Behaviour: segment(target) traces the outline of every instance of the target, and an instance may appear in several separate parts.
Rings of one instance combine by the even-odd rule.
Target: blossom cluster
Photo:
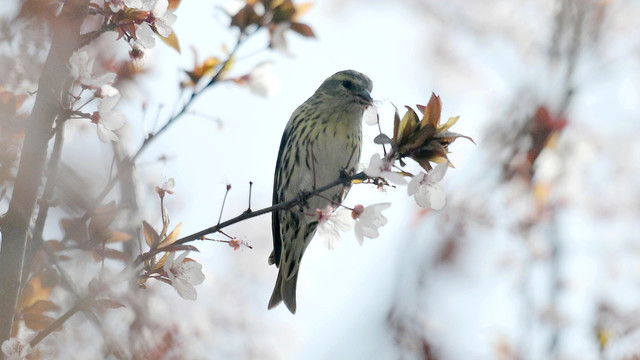
[[[145,49],[152,49],[155,45],[154,34],[159,36],[177,49],[179,48],[171,27],[176,22],[176,16],[173,12],[178,2],[171,3],[167,0],[109,0],[102,5],[90,4],[92,11],[96,14],[102,15],[104,20],[101,28],[95,32],[98,34],[109,31],[115,31],[118,35],[118,39],[123,38],[133,47],[129,55],[133,58],[138,58],[143,54]],[[92,91],[92,97],[88,102],[94,99],[100,99],[96,110],[90,113],[80,111],[81,106],[73,110],[72,115],[78,119],[87,119],[96,125],[98,137],[102,142],[119,141],[117,131],[124,126],[126,119],[123,113],[114,109],[120,98],[120,92],[113,85],[116,80],[117,74],[109,71],[95,71],[98,50],[91,43],[75,51],[69,59],[69,72],[73,81],[81,90],[75,99],[79,100],[84,91]]]
[[[407,194],[414,197],[415,201],[420,207],[442,210],[447,202],[444,189],[440,184],[451,164],[447,156],[448,146],[458,138],[463,137],[473,141],[471,138],[448,131],[460,117],[452,117],[444,124],[440,124],[441,103],[440,98],[433,94],[427,106],[417,105],[418,110],[424,115],[420,121],[416,112],[409,107],[402,119],[395,113],[393,138],[382,133],[376,137],[375,142],[384,145],[388,144],[392,146],[389,152],[385,151],[385,155],[373,154],[364,172],[368,178],[381,187],[391,184],[402,186],[407,185]],[[382,215],[382,210],[389,208],[391,203],[382,203],[366,206],[356,205],[352,210],[341,204],[342,209],[335,209],[333,205],[325,209],[316,209],[316,219],[319,223],[319,230],[329,248],[333,248],[340,238],[339,231],[348,231],[354,227],[356,237],[361,245],[364,237],[375,238],[379,235],[378,229],[387,223],[387,219]],[[423,170],[414,175],[403,169],[405,158],[410,158],[419,164]],[[380,120],[374,107],[365,112],[364,121],[370,125],[377,125]],[[347,209],[351,211],[351,216],[345,216]],[[411,181],[407,183],[406,177],[410,177]],[[430,162],[436,163],[435,168]]]

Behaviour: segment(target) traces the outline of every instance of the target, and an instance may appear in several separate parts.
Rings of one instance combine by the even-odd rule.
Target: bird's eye
[[[353,89],[354,85],[353,82],[352,82],[348,80],[344,80],[343,82],[342,80],[342,86],[347,89],[349,90]]]

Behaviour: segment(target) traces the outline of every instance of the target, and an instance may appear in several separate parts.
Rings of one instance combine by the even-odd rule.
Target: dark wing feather
[[[282,251],[282,241],[280,231],[280,211],[276,211],[272,213],[272,224],[273,246],[273,251],[269,259],[270,263],[275,264],[278,268]],[[273,190],[272,205],[275,205],[282,201],[279,196],[277,189],[279,185],[279,171],[284,155],[284,151],[288,138],[288,129],[285,129],[280,144],[276,166],[275,168]]]

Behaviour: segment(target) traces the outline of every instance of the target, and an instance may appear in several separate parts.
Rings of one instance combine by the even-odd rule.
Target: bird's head
[[[365,75],[359,72],[352,70],[345,70],[336,73],[325,80],[316,92],[340,99],[344,102],[350,104],[356,104],[362,107],[372,105],[373,101],[370,93],[372,89],[372,81]]]

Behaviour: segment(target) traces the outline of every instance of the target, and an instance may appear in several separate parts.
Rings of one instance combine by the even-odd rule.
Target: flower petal
[[[424,172],[420,172],[419,174],[414,175],[408,185],[407,190],[409,197],[418,193],[425,177],[426,176],[427,176]]]
[[[374,125],[378,124],[379,119],[378,116],[378,110],[376,106],[375,105],[371,105],[366,108],[364,112],[363,118],[364,122],[368,125]]]
[[[102,123],[98,123],[97,126],[97,131],[99,139],[103,142],[115,141],[119,141],[119,137],[111,130],[107,129]]]
[[[420,188],[420,192],[417,194],[415,196],[416,203],[420,206],[424,208],[431,208],[435,210],[440,210],[445,207],[446,201],[446,195],[444,190],[441,185],[436,183],[437,184],[425,184]]]
[[[428,172],[428,182],[432,183],[436,183],[440,182],[446,173],[447,170],[449,166],[449,162],[444,162],[439,164],[434,168]]]
[[[382,160],[380,154],[375,153],[371,156],[368,167],[364,171],[366,175],[373,177],[381,176],[382,172],[381,173]]]
[[[376,204],[365,207],[362,213],[359,217],[355,225],[355,234],[359,243],[362,244],[364,237],[375,238],[379,236],[378,228],[386,224],[388,220],[382,215],[381,211],[391,206],[391,203],[379,203],[381,204]]]

